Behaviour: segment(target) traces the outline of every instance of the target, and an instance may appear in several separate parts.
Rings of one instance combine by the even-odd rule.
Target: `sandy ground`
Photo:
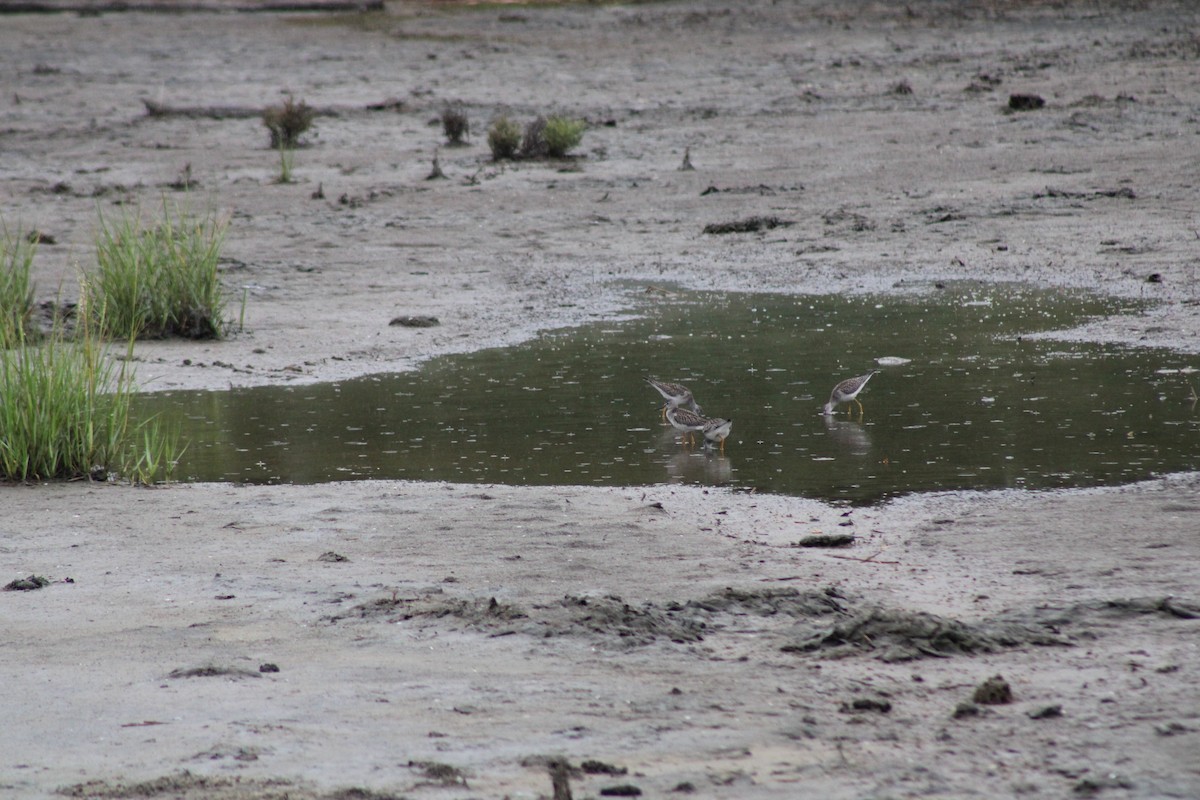
[[[640,790],[645,797],[1200,797],[1199,477],[1185,475],[1112,490],[917,496],[849,514],[813,501],[674,486],[621,489],[500,487],[381,482],[285,487],[186,485],[149,490],[85,483],[0,489],[0,578],[48,577],[43,589],[0,593],[0,796],[227,798],[550,797],[549,759],[566,758],[576,797]],[[54,238],[37,253],[38,298],[70,300],[91,258],[97,215],[179,201],[213,209],[231,222],[223,271],[241,329],[224,341],[140,344],[137,373],[149,390],[314,381],[411,368],[433,355],[519,341],[543,329],[629,313],[628,282],[787,292],[923,291],[944,279],[1016,280],[1160,301],[1145,317],[1102,320],[1064,335],[1200,351],[1195,158],[1200,123],[1200,13],[1189,3],[764,2],[461,8],[395,3],[378,15],[82,14],[0,15],[0,214]],[[592,123],[575,160],[493,165],[483,131],[501,110],[520,120],[562,110]],[[145,101],[171,108],[262,108],[289,92],[324,111],[284,186],[262,125],[253,116],[147,116]],[[445,147],[436,118],[447,102],[462,103],[475,130],[468,147]],[[770,215],[794,224],[756,234],[703,235],[704,225]],[[805,534],[853,531],[856,543],[838,550],[795,547]],[[400,314],[436,315],[442,324],[425,330],[388,326]],[[1012,93],[1042,96],[1039,110],[1009,112]],[[972,702],[979,684],[1000,674],[1012,692],[995,691]],[[171,189],[187,165],[197,186],[187,197]],[[426,181],[436,151],[447,179]]]

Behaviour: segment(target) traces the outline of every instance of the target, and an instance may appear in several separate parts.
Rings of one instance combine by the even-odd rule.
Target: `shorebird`
[[[664,407],[667,420],[674,428],[682,432],[688,444],[692,441],[692,434],[697,431],[704,431],[709,420],[698,413],[670,405],[669,401]]]
[[[832,390],[829,401],[825,405],[822,412],[826,415],[832,415],[837,404],[852,401],[858,405],[861,415],[863,411],[862,405],[857,399],[857,395],[861,392],[873,375],[879,372],[879,370],[873,370],[866,374],[841,381]]]
[[[663,382],[648,376],[645,380],[662,395],[666,403],[663,409],[663,416],[666,420],[667,408],[677,408],[687,405],[698,414],[702,411],[688,388],[678,383]]]
[[[730,434],[733,422],[732,419],[710,418],[706,420],[703,432],[705,437],[706,443],[718,443],[720,450],[723,454],[725,440]]]

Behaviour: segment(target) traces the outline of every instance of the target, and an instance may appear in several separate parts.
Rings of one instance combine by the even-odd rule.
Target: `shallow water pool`
[[[989,285],[952,285],[899,297],[823,297],[683,292],[637,296],[644,318],[552,332],[521,346],[434,359],[415,372],[326,384],[213,392],[175,392],[145,396],[143,410],[179,424],[188,443],[176,477],[188,480],[281,483],[387,478],[528,484],[638,485],[671,482],[718,485],[864,504],[911,492],[967,488],[1091,486],[1135,481],[1163,473],[1200,468],[1200,415],[1188,396],[1196,383],[1191,358],[1162,351],[1032,340],[1026,334],[1070,326],[1096,315],[1133,312],[1134,305],[1078,294]],[[687,384],[708,414],[735,419],[725,452],[682,445],[677,433],[661,423],[659,395],[643,381],[646,374]],[[837,380],[880,368],[861,396],[862,415],[852,403],[828,418],[819,411]],[[880,367],[880,358],[908,362]]]

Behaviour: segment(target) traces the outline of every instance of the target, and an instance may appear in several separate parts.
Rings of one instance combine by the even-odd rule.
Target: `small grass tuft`
[[[34,304],[34,294],[31,274],[36,245],[32,239],[18,231],[13,235],[5,226],[0,233],[0,349],[10,348],[22,342],[31,331],[30,325]]]
[[[164,202],[162,218],[145,226],[135,212],[127,212],[112,223],[101,217],[97,241],[97,272],[84,278],[80,302],[86,315],[102,335],[120,339],[179,337],[196,339],[219,338],[225,333],[225,301],[218,275],[218,262],[226,226],[211,214],[196,218]]]
[[[299,136],[311,128],[316,112],[302,100],[298,104],[290,94],[282,105],[269,107],[264,110],[262,120],[270,135],[270,145],[271,149],[284,148],[293,149],[299,145]]]
[[[59,329],[37,344],[24,341],[0,353],[0,480],[23,481],[122,475],[136,483],[147,484],[169,478],[178,456],[178,438],[157,422],[136,423],[130,411],[134,391],[133,372],[125,362],[115,361],[92,331],[85,327],[69,340]]]
[[[562,158],[571,150],[580,144],[586,125],[584,121],[561,116],[552,116],[545,121],[544,135],[546,154],[553,158]]]
[[[517,153],[522,141],[522,131],[519,125],[511,120],[506,116],[502,115],[495,120],[489,128],[487,140],[494,161],[498,161],[513,158]]]
[[[276,182],[283,184],[290,184],[293,180],[292,170],[293,164],[294,148],[286,146],[281,143],[278,148],[280,163],[280,172]]]
[[[151,419],[139,424],[138,428],[128,442],[121,471],[132,483],[147,486],[160,482],[168,482],[173,479],[175,468],[186,447],[180,445],[180,434],[178,428],[169,428],[158,419]]]
[[[446,106],[443,110],[441,116],[441,122],[444,134],[451,145],[463,145],[470,132],[469,119],[461,106],[456,104]]]

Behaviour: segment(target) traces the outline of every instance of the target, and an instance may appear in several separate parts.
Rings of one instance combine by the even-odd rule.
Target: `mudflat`
[[[0,488],[0,583],[36,577],[0,594],[0,793],[7,797],[323,798],[624,797],[1200,797],[1200,477],[1191,472],[1105,490],[925,493],[854,511],[808,499],[669,484],[615,489],[368,481],[302,486],[171,485],[152,489],[84,482]],[[1189,3],[796,3],[491,4],[389,3],[383,10],[248,13],[235,3],[198,3],[184,14],[60,2],[64,12],[0,14],[0,210],[7,225],[43,233],[34,268],[40,302],[71,302],[93,257],[97,217],[174,202],[213,210],[229,222],[222,269],[237,326],[224,340],[139,342],[133,356],[145,390],[298,384],[415,368],[431,356],[519,342],[548,329],[630,314],[629,285],[801,293],[927,291],[948,280],[1016,281],[1154,301],[1146,314],[1100,319],[1055,336],[1200,351],[1195,159],[1200,101],[1200,12]],[[589,122],[581,145],[568,159],[492,162],[485,130],[500,113],[519,121],[561,112]],[[259,113],[290,94],[319,112],[284,184]],[[448,146],[438,118],[453,103],[471,120],[467,144]],[[806,536],[848,533],[847,547],[800,547]],[[438,320],[433,326],[389,325],[398,317]],[[1187,403],[1186,375],[1166,402]]]

